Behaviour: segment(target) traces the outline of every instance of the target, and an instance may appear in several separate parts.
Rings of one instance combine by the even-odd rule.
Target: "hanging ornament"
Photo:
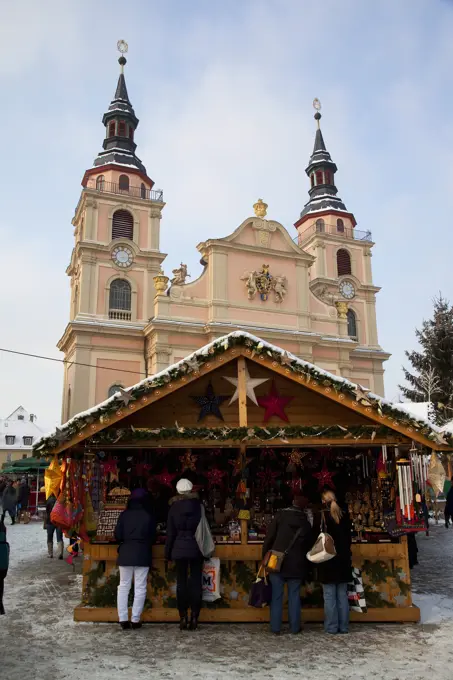
[[[105,475],[110,474],[110,481],[118,480],[119,476],[117,463],[114,459],[110,458],[102,463],[103,471]]]
[[[129,402],[133,400],[133,398],[130,392],[120,387],[117,392],[112,396],[119,398],[123,403],[126,407],[129,403]],[[119,392],[119,397],[118,395]]]
[[[367,398],[368,393],[369,395],[369,390],[367,390],[360,385],[356,385],[354,392],[356,397],[356,401],[361,403],[366,406],[370,406],[371,404],[369,400]]]
[[[428,480],[430,484],[433,489],[436,499],[439,494],[443,492],[446,478],[445,470],[438,456],[435,452],[432,452],[429,462]]]
[[[228,463],[234,467],[232,472],[233,476],[241,475],[245,469],[252,460],[252,458],[245,457],[240,451],[235,459],[230,459]]]
[[[303,487],[306,483],[306,481],[301,479],[299,476],[298,478],[294,478],[290,480],[286,481],[286,485],[290,487],[293,493],[297,491],[301,491]]]
[[[200,413],[198,418],[198,422],[208,415],[213,415],[222,420],[224,419],[219,407],[227,398],[226,396],[215,396],[213,387],[211,382],[208,383],[205,396],[192,396],[192,398],[200,408]]]
[[[307,455],[307,453],[303,453],[298,449],[294,449],[289,453],[284,455],[288,457],[288,461],[287,472],[294,472],[297,467],[302,467],[302,461]]]
[[[145,475],[149,472],[152,467],[150,464],[146,463],[137,463],[135,467],[135,471],[138,477],[139,476],[143,476]]]
[[[258,405],[265,409],[264,422],[268,422],[272,416],[276,416],[289,423],[288,417],[283,409],[295,398],[293,396],[285,397],[280,395],[278,392],[274,381],[272,381],[271,391],[266,397],[258,397]]]
[[[223,479],[227,472],[221,470],[217,468],[213,468],[207,472],[205,476],[207,477],[209,487],[222,486],[223,482]]]
[[[291,366],[292,362],[294,361],[295,357],[290,357],[290,356],[285,350],[282,355],[280,357],[280,361],[282,366]]]
[[[269,380],[269,378],[265,379],[251,378],[248,369],[247,364],[245,367],[246,391],[247,397],[251,399],[254,404],[258,405],[257,399],[254,391],[256,387],[260,385]],[[229,403],[230,405],[234,402],[239,399],[239,378],[236,378],[225,376],[222,377],[236,387],[236,389]]]
[[[276,459],[275,449],[271,448],[262,448],[260,452],[260,458]]]
[[[265,469],[257,473],[257,477],[259,480],[259,488],[262,490],[266,489],[271,488],[275,485],[276,480],[280,473],[273,471],[269,468],[265,468]]]
[[[182,463],[181,470],[183,472],[186,470],[196,471],[196,463],[198,456],[192,453],[189,448],[185,453],[185,454],[179,457],[179,459]]]
[[[173,474],[168,471],[168,469],[163,469],[162,473],[158,474],[153,477],[157,482],[163,486],[165,486],[172,487],[172,483],[176,476],[176,474]]]
[[[198,372],[200,368],[200,364],[195,356],[192,356],[194,357],[185,360],[185,362],[189,368],[191,372]]]
[[[314,474],[313,476],[318,479],[318,490],[322,491],[325,487],[329,487],[335,490],[335,485],[333,481],[332,477],[338,473],[331,473],[328,469],[324,460],[323,467],[320,472]]]

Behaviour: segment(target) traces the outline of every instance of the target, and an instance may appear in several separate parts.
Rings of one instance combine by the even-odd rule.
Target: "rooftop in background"
[[[31,452],[33,443],[43,434],[43,430],[36,424],[36,415],[30,413],[20,406],[4,419],[0,418],[0,464],[8,461],[8,452],[16,456],[10,455],[9,460],[17,458],[19,454],[24,454],[28,456]]]

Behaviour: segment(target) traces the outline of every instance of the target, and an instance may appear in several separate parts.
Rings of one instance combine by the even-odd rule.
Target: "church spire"
[[[300,215],[300,219],[313,214],[332,210],[335,211],[348,212],[346,207],[342,201],[337,195],[338,191],[336,187],[334,177],[337,170],[337,166],[332,160],[330,154],[327,150],[320,126],[321,115],[320,111],[321,105],[318,99],[314,99],[313,105],[316,110],[314,117],[317,124],[314,146],[313,151],[306,169],[306,173],[310,179],[311,185],[309,191],[310,198],[304,207]]]
[[[102,121],[106,129],[106,134],[103,144],[103,150],[99,153],[94,162],[94,168],[106,165],[112,165],[126,166],[130,168],[135,168],[145,175],[147,174],[145,167],[135,153],[136,147],[134,140],[134,135],[139,122],[136,116],[128,95],[124,73],[124,67],[127,61],[124,55],[128,49],[127,42],[120,40],[117,46],[122,55],[118,60],[120,67],[120,72],[114,97],[103,117]]]

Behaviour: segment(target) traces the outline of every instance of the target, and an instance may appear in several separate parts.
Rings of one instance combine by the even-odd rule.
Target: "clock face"
[[[353,299],[355,296],[355,288],[352,282],[347,280],[341,282],[339,288],[341,295],[345,298],[349,300]]]
[[[124,246],[116,246],[112,252],[112,259],[115,264],[119,267],[124,268],[128,267],[132,264],[133,260],[133,252],[128,248]]]

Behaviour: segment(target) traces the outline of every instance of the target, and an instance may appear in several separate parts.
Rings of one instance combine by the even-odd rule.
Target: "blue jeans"
[[[347,583],[341,583],[337,584],[323,584],[324,604],[324,628],[327,633],[347,633],[349,629],[349,605],[347,593]]]
[[[278,573],[268,575],[272,586],[272,596],[270,608],[270,614],[271,628],[272,632],[276,633],[280,632],[282,622],[284,587],[286,581],[288,588],[288,610],[290,631],[295,634],[299,632],[301,628],[301,599],[300,597],[301,579],[287,578]]]

